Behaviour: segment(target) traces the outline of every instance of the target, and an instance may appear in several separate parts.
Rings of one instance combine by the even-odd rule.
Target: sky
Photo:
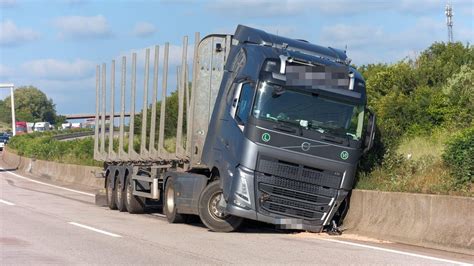
[[[202,36],[214,33],[233,34],[238,24],[256,27],[275,34],[305,40],[319,45],[345,49],[355,65],[374,63],[393,63],[408,58],[413,58],[434,42],[447,42],[447,30],[444,9],[447,1],[427,0],[409,0],[391,1],[369,0],[356,1],[350,0],[276,0],[211,0],[207,1],[185,0],[134,0],[0,0],[0,83],[13,83],[17,86],[32,85],[42,90],[55,103],[58,114],[95,113],[95,69],[97,64],[108,63],[113,59],[118,60],[125,54],[130,62],[131,52],[138,52],[137,90],[141,91],[143,80],[144,49],[170,42],[170,66],[169,89],[175,88],[176,80],[175,70],[180,61],[183,35],[190,36],[188,54],[192,55],[194,32],[200,32]],[[451,4],[454,12],[453,27],[454,40],[472,44],[474,37],[474,0],[452,0]],[[8,97],[8,91],[0,89],[0,98]],[[137,99],[137,109],[142,106]]]

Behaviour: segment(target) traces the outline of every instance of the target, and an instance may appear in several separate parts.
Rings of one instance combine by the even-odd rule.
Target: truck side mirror
[[[367,109],[368,113],[369,113],[369,117],[368,121],[366,134],[364,144],[365,147],[363,151],[364,155],[366,153],[373,147],[374,143],[375,133],[376,117],[374,113],[371,110]]]

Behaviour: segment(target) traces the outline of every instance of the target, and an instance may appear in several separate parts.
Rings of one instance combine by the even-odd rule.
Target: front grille
[[[341,175],[336,175],[323,170],[300,165],[282,161],[278,160],[273,160],[269,158],[260,158],[259,161],[257,171],[260,172],[271,175],[288,178],[302,182],[323,186],[337,188],[339,187],[342,179]]]
[[[265,214],[273,213],[273,214],[286,216],[309,220],[322,224],[325,213],[329,212],[332,203],[338,192],[337,188],[341,181],[339,177],[329,175],[322,170],[307,167],[290,163],[260,158],[255,176],[256,186],[256,193],[259,211]]]
[[[272,184],[264,183],[259,183],[259,188],[261,191],[271,195],[277,195],[283,197],[300,200],[312,203],[323,204],[329,204],[331,198],[322,196],[309,193],[302,192],[302,190],[295,190],[282,187],[276,186]],[[325,194],[329,194],[330,190],[329,192]],[[291,182],[286,182],[289,183]],[[298,184],[301,185],[303,184]]]

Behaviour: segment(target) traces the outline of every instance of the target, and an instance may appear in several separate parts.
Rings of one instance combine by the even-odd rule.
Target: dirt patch
[[[305,238],[313,238],[322,239],[320,238],[329,239],[346,239],[359,241],[375,243],[394,243],[392,242],[368,237],[355,234],[343,233],[344,234],[338,236],[330,235],[329,235],[325,233],[318,233],[303,232],[299,233],[296,233],[291,236]]]

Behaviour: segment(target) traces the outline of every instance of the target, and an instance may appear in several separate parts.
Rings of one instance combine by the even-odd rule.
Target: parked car
[[[0,151],[2,151],[5,146],[8,142],[9,137],[8,139],[8,137],[4,135],[0,135]]]

